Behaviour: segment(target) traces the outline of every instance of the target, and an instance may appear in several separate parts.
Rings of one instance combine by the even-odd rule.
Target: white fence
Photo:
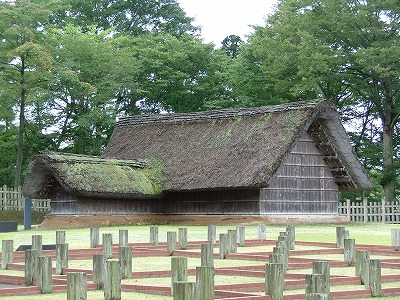
[[[356,202],[352,203],[348,199],[346,203],[339,203],[338,207],[338,211],[340,215],[346,215],[350,221],[359,222],[376,222],[387,223],[400,224],[400,204],[398,201],[392,202],[372,202],[368,203],[365,199],[363,202]]]
[[[16,189],[8,187],[5,185],[2,187],[0,187],[0,210],[24,210],[24,199],[21,188],[16,188]],[[50,211],[50,199],[32,199],[32,210],[37,211]]]

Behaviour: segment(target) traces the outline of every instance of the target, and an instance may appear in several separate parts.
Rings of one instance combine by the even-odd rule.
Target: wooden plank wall
[[[248,215],[259,214],[259,189],[236,189],[238,190],[214,191],[183,192],[167,193],[165,200],[166,201],[165,212],[169,214],[239,214]]]
[[[316,147],[310,135],[306,133],[295,146],[283,163],[281,168],[276,177],[268,188],[262,189],[260,195],[260,202],[261,214],[337,214],[338,192],[338,187],[332,174],[329,168],[323,159],[323,156]]]

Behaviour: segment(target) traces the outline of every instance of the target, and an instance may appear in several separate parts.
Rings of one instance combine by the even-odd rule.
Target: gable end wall
[[[337,215],[338,195],[338,187],[332,174],[329,168],[323,159],[323,155],[316,147],[310,135],[306,132],[284,161],[277,175],[268,188],[261,189],[260,196],[260,211],[261,215],[280,214],[322,214]]]

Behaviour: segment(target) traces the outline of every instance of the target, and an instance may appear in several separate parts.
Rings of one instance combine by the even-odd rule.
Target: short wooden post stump
[[[174,290],[173,296],[173,300],[195,300],[195,286],[196,286],[194,282],[175,282],[173,285],[173,292]]]
[[[111,259],[106,261],[106,268],[104,284],[104,300],[120,300],[121,298],[121,282],[120,265],[119,261],[114,259]]]
[[[56,274],[59,275],[63,274],[63,270],[64,268],[68,268],[68,243],[58,243],[60,244],[56,244]]]
[[[40,255],[37,259],[37,282],[39,287],[42,294],[51,293],[52,291],[52,261],[51,257],[41,256]]]
[[[122,279],[131,278],[132,278],[132,262],[133,258],[132,251],[132,247],[128,246],[121,246],[119,249],[119,258],[121,271],[121,275]]]
[[[67,300],[86,300],[87,298],[87,274],[84,272],[70,272],[72,273],[67,273]]]
[[[96,247],[99,243],[99,228],[95,227],[92,227],[90,230],[90,248],[96,248]]]
[[[2,240],[2,269],[5,270],[7,269],[9,263],[13,263],[14,258],[13,251],[13,240]]]
[[[105,254],[107,259],[111,259],[113,254],[112,242],[112,234],[110,233],[103,233],[102,238],[102,244],[103,254]]]
[[[93,257],[93,267],[92,282],[96,283],[97,287],[97,289],[101,289],[103,287],[104,283],[104,278],[106,270],[106,262],[107,260],[106,255],[102,254],[94,254]]]
[[[167,231],[167,249],[170,255],[172,256],[174,250],[175,252],[176,248],[177,238],[177,234],[178,233],[169,231],[168,233]]]
[[[154,226],[151,226],[150,229],[150,242],[153,246],[157,246],[158,244],[158,227]]]
[[[171,294],[174,295],[175,293],[175,283],[178,282],[183,282],[187,281],[188,277],[188,261],[187,257],[171,257]]]
[[[269,263],[265,265],[265,294],[271,296],[271,299],[276,300],[282,300],[283,298],[284,280],[284,265],[281,263]]]
[[[186,250],[187,248],[188,231],[187,228],[178,228],[178,242],[182,250]]]
[[[200,266],[202,267],[196,267],[196,300],[211,300],[215,299],[214,284],[214,267],[206,267]]]

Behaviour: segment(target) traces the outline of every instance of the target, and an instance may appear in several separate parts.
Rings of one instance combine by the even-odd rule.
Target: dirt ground
[[[262,223],[269,224],[324,224],[328,223],[333,224],[340,224],[349,222],[346,217],[336,216],[269,216],[247,215],[103,215],[87,216],[65,215],[47,215],[40,227],[50,229],[67,228],[99,227],[103,226],[124,225],[166,224],[201,225],[227,225],[250,224],[258,224]]]

